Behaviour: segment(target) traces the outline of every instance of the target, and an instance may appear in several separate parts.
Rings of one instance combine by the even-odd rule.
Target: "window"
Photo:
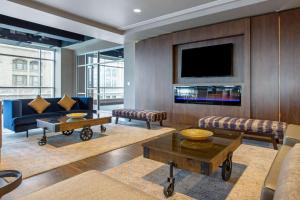
[[[105,111],[115,108],[121,108],[123,103],[124,93],[124,69],[123,48],[118,48],[105,51],[101,51],[91,52],[77,56],[77,67],[76,71],[77,75],[76,83],[78,96],[92,96],[94,99],[94,109],[101,109]]]
[[[27,61],[23,59],[14,59],[13,62],[13,69],[18,71],[22,70],[20,71],[26,71],[27,69]]]
[[[30,61],[30,71],[33,72],[39,72],[39,61],[33,60],[35,61]]]
[[[55,97],[55,85],[54,81],[55,63],[55,50],[50,49],[48,50],[44,49],[26,48],[17,46],[1,44],[0,45],[0,100],[5,99],[12,99],[33,98],[37,95],[41,95],[44,97]]]
[[[27,76],[25,75],[13,75],[13,80],[12,78],[13,82],[13,85],[18,86],[27,86]]]
[[[37,88],[40,84],[40,77],[38,76],[30,76],[29,79],[29,85],[32,86],[37,86]]]

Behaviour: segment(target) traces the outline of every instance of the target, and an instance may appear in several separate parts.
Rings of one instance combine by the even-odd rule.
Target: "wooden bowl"
[[[195,141],[201,141],[206,140],[210,137],[213,136],[213,132],[207,130],[199,129],[187,129],[180,131],[180,133],[185,139]]]
[[[87,116],[87,113],[72,113],[65,115],[69,118],[74,119],[79,119],[83,118]]]

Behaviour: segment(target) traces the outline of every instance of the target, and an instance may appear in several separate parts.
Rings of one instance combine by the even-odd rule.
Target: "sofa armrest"
[[[3,111],[4,127],[9,129],[12,130],[13,130],[12,123],[14,118],[22,116],[22,106],[21,101],[17,100],[4,100],[3,103]]]
[[[80,109],[84,110],[88,110],[92,111],[93,109],[93,98],[91,97],[74,97],[74,99],[78,100],[79,105]]]
[[[300,127],[299,125],[289,124],[286,131],[284,138],[283,144],[293,147],[296,143],[300,143]]]

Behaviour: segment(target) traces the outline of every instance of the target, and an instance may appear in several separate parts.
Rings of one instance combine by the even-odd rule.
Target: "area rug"
[[[233,159],[233,170],[231,178],[228,182],[224,182],[221,177],[221,170],[218,171],[211,176],[210,177],[182,170],[175,169],[175,179],[176,184],[175,189],[175,194],[169,199],[194,199],[217,200],[224,200],[222,199],[235,200],[237,199],[242,200],[258,200],[260,197],[260,192],[265,178],[277,151],[272,149],[271,149],[243,144],[234,152]],[[167,183],[166,179],[170,170],[167,165],[141,157],[138,157],[119,166],[105,171],[104,173],[122,182],[135,187],[160,199],[164,199],[163,190],[163,186]]]
[[[25,178],[68,164],[80,160],[116,149],[154,137],[172,132],[176,129],[171,128],[154,126],[149,130],[143,127],[139,127],[120,125],[114,125],[113,124],[106,126],[107,130],[104,137],[95,138],[89,141],[76,143],[60,147],[56,147],[50,144],[43,146],[39,146],[37,143],[42,134],[32,134],[29,138],[19,137],[13,140],[13,137],[6,137],[4,143],[3,143],[0,169],[13,169],[20,170]],[[50,141],[52,137],[57,137],[58,133],[48,133],[49,139]],[[93,127],[95,132],[99,131],[99,127]],[[69,135],[64,137],[70,137]]]

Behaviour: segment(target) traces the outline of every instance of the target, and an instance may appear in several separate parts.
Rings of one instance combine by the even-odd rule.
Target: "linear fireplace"
[[[198,104],[220,105],[233,106],[241,106],[241,86],[175,86],[174,99],[175,97],[175,103]]]

